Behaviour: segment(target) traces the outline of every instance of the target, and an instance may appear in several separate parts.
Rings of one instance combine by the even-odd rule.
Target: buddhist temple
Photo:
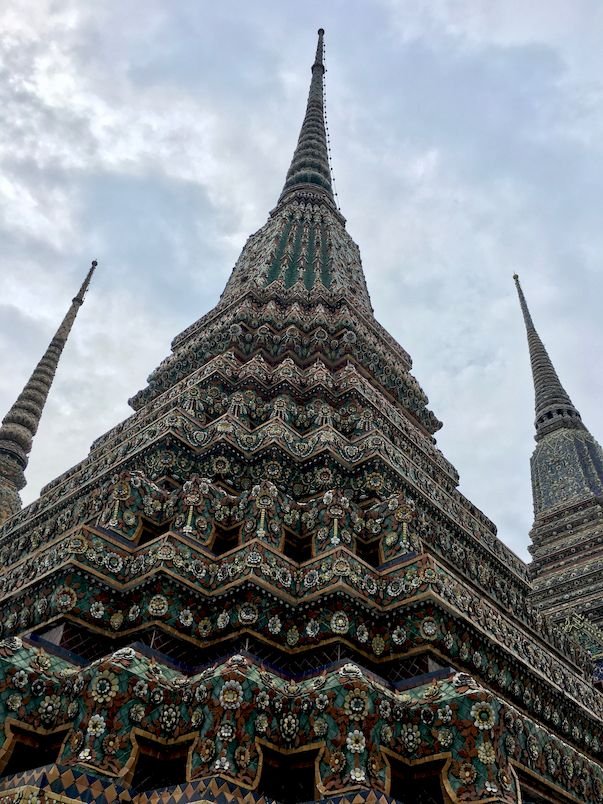
[[[281,192],[265,224],[247,239],[217,306],[173,339],[170,352],[130,401],[132,415],[96,440],[84,460],[47,484],[32,505],[20,506],[28,456],[58,362],[96,266],[95,262],[52,342],[0,428],[0,802],[121,802],[165,804],[330,802],[340,804],[403,804],[603,802],[602,587],[603,454],[561,384],[532,320],[518,281],[536,392],[536,448],[532,461],[535,517],[529,566],[499,540],[494,524],[458,491],[459,475],[435,443],[440,423],[412,372],[412,358],[375,319],[358,248],[335,199],[325,130],[323,32],[320,28],[303,124]]]
[[[531,467],[535,518],[531,536],[530,550],[533,556],[530,572],[533,583],[532,599],[535,605],[549,616],[557,626],[570,631],[587,647],[595,662],[594,672],[597,682],[603,681],[603,451],[582,421],[581,416],[560,382],[547,351],[534,326],[518,276],[514,276],[526,328],[535,392],[535,432],[536,446],[531,461]]]

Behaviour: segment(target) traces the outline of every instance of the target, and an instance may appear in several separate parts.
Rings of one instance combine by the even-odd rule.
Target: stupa
[[[171,352],[131,401],[134,414],[94,442],[87,458],[43,488],[40,498],[21,511],[18,496],[29,447],[61,349],[55,349],[32,410],[7,418],[0,443],[4,522],[0,536],[0,718],[0,802],[301,802],[602,802],[603,697],[593,682],[592,656],[575,635],[559,627],[536,606],[529,568],[501,542],[491,521],[458,491],[458,474],[435,445],[439,423],[411,371],[411,358],[374,317],[359,254],[334,198],[325,130],[323,99],[323,33],[320,29],[302,131],[280,196],[265,225],[248,239],[217,306],[174,339]]]
[[[514,276],[526,328],[535,392],[535,448],[531,461],[532,484],[535,520],[532,530],[530,550],[533,556],[530,571],[534,589],[532,602],[550,617],[556,626],[574,635],[588,650],[594,661],[594,675],[597,683],[603,684],[603,450],[583,422],[580,414],[561,383],[547,351],[534,325],[518,276]]]

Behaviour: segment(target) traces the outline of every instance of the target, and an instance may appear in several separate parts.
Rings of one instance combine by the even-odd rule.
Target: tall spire
[[[518,275],[514,273],[513,277],[515,282],[526,328],[535,392],[535,415],[536,441],[546,434],[560,428],[575,428],[584,429],[580,415],[561,383],[545,347],[536,330],[530,314],[524,294],[520,284]]]
[[[323,84],[325,70],[324,63],[324,29],[320,28],[318,32],[318,40],[315,58],[311,69],[312,75],[306,111],[298,141],[280,198],[279,203],[292,191],[309,185],[308,189],[321,190],[335,206],[331,180],[324,113]]]
[[[332,187],[324,112],[323,81],[325,70],[323,56],[324,30],[319,29],[306,112],[296,147],[281,195],[266,224],[249,237],[233,270],[221,298],[220,306],[238,302],[247,291],[257,293],[264,287],[269,294],[286,292],[288,301],[347,297],[350,303],[372,315],[372,307],[362,267],[359,249],[345,229],[345,221],[336,204]],[[174,340],[173,347],[177,348],[199,331],[200,321],[196,323]],[[131,404],[140,404],[138,399]]]
[[[73,299],[69,309],[43,356],[14,404],[4,418],[0,427],[0,525],[21,508],[19,492],[26,484],[24,472],[27,465],[34,435],[37,431],[44,406],[64,347],[97,265],[94,260],[79,291]]]
[[[603,560],[601,544],[601,525],[603,513],[603,449],[583,423],[579,413],[561,383],[544,346],[534,326],[518,277],[514,275],[527,333],[535,389],[536,427],[536,445],[530,460],[534,513],[534,523],[530,533],[532,543],[529,549],[533,559],[530,570],[533,585],[532,600],[540,610],[559,624],[569,616],[586,613],[597,623],[603,622],[603,576],[599,569]]]

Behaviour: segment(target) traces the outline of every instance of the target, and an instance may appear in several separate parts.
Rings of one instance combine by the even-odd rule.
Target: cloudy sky
[[[93,258],[99,261],[98,272],[64,355],[31,456],[25,500],[35,499],[42,485],[86,455],[91,440],[128,415],[127,398],[145,385],[146,376],[167,355],[171,338],[214,305],[246,237],[263,224],[281,189],[303,114],[317,27],[326,27],[327,98],[336,185],[349,230],[360,246],[376,315],[414,358],[414,370],[443,426],[437,441],[461,474],[461,490],[498,524],[500,537],[525,558],[532,516],[529,463],[532,446],[533,395],[524,332],[511,277],[518,270],[537,325],[569,393],[596,437],[603,438],[601,351],[603,144],[603,6],[596,0],[307,0],[303,3],[278,0],[206,2],[202,0],[107,0],[101,3],[10,0],[0,9],[0,243],[0,410],[7,411],[42,352]]]

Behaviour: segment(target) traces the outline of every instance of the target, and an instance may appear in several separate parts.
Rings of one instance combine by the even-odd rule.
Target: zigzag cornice
[[[355,373],[351,364],[335,374],[333,384],[318,382],[297,384],[293,382],[297,377],[285,377],[280,370],[273,371],[270,385],[244,371],[237,376],[226,376],[219,370],[200,380],[193,388],[206,390],[212,387],[211,381],[222,380],[229,393],[257,389],[262,394],[260,399],[269,408],[277,397],[290,396],[302,409],[318,399],[326,408],[330,407],[335,423],[337,418],[336,406],[349,398],[360,399],[372,412],[373,421],[370,430],[380,431],[379,420],[392,427],[411,454],[418,449],[426,463],[425,470],[446,487],[457,487],[458,476],[454,469],[441,455],[431,442],[416,431],[391,403],[377,391],[360,375]],[[166,400],[162,400],[161,409],[128,420],[129,426],[116,428],[101,442],[94,445],[93,452],[114,448],[117,442],[123,442],[124,437],[131,437],[167,411],[171,404]],[[180,394],[171,396],[180,408],[193,411],[205,423],[205,411],[199,415],[194,407],[199,407],[189,390],[181,390]],[[241,404],[248,405],[251,399],[243,399]],[[289,412],[284,412],[282,417],[289,418]],[[210,421],[214,421],[219,417],[214,414]],[[53,487],[48,485],[45,490]],[[304,432],[310,431],[307,427]]]
[[[355,386],[369,403],[385,411],[394,425],[404,429],[404,435],[410,438],[414,446],[423,451],[440,469],[442,464],[447,474],[452,476],[454,480],[458,477],[454,469],[428,439],[422,437],[408,424],[407,419],[399,414],[394,406],[381,396],[356,370],[352,365],[347,365],[333,375],[333,387],[342,394],[351,386]],[[240,380],[251,376],[268,390],[272,389],[269,382],[262,382],[263,376],[270,377],[270,382],[283,371],[283,364],[270,370],[261,356],[256,356],[250,361],[241,365],[235,359],[233,352],[215,358],[199,370],[194,377],[182,382],[177,388],[171,389],[159,403],[157,413],[163,412],[169,404],[197,382],[215,375],[231,381],[237,372]],[[82,470],[89,469],[91,461],[99,457],[93,453],[110,448],[107,439],[111,435],[123,445],[123,439],[131,429],[138,426],[140,414],[135,414],[93,444],[90,456],[43,489],[42,497],[30,505],[19,515],[12,520],[11,525],[15,525],[32,515],[37,513],[49,493],[66,484],[75,488],[76,480],[90,480],[90,471],[85,477]],[[294,386],[296,379],[300,379],[299,388],[305,384],[308,391],[319,390],[329,393],[333,390],[315,376],[313,381],[311,375],[325,368],[321,361],[315,362],[311,367],[301,370],[290,360],[287,381]],[[487,527],[493,528],[492,523],[480,512],[475,509],[475,513]],[[148,423],[142,418],[142,427],[153,427],[153,422]],[[262,363],[258,372],[254,364]]]
[[[379,344],[380,351],[392,355],[404,371],[411,372],[412,362],[410,355],[374,318],[365,316],[343,297],[330,304],[317,303],[311,305],[305,304],[303,300],[294,298],[286,299],[282,296],[292,295],[290,290],[286,290],[276,281],[268,291],[250,293],[232,312],[242,307],[250,313],[251,323],[256,327],[270,327],[274,332],[294,325],[301,333],[310,334],[317,326],[324,327],[334,333],[341,327],[352,327],[370,342]]]
[[[360,794],[367,786],[352,783],[348,768],[367,767],[372,786],[388,790],[388,756],[399,756],[409,764],[443,758],[442,782],[455,800],[491,800],[492,784],[487,773],[464,778],[466,745],[495,741],[498,768],[506,769],[496,788],[498,801],[518,801],[519,789],[510,762],[576,801],[587,796],[596,798],[603,789],[602,767],[492,693],[464,673],[445,672],[402,690],[393,689],[355,663],[336,663],[309,677],[297,681],[265,667],[250,654],[241,654],[189,676],[180,673],[160,658],[126,647],[85,668],[75,668],[19,639],[1,642],[3,661],[17,666],[57,699],[52,725],[71,727],[60,761],[75,769],[120,779],[134,762],[139,733],[164,743],[189,736],[193,743],[190,761],[192,778],[219,770],[247,790],[259,784],[262,746],[267,743],[290,750],[328,745],[330,752],[319,751],[316,764],[321,792]],[[95,691],[100,677],[114,682],[109,699],[97,696],[88,713],[82,712],[76,702],[81,692]],[[111,733],[114,722],[141,724],[130,728],[133,738],[104,753],[105,730]],[[321,720],[327,724],[326,734],[336,734],[343,751],[338,774],[328,764],[334,747],[326,735],[318,740],[313,724]],[[228,684],[238,696],[233,741],[225,742],[218,734],[222,723],[233,723],[233,711],[224,695]],[[345,743],[346,735],[354,730],[368,742],[358,758]],[[35,695],[26,694],[22,717],[24,725],[36,717]],[[104,725],[95,738],[85,734],[92,714]],[[233,749],[243,743],[252,749],[245,762],[237,761]],[[362,703],[364,718],[359,722],[350,706],[352,696]],[[342,741],[339,700],[347,704]],[[446,751],[437,739],[437,735],[454,735]],[[252,740],[239,727],[252,718]],[[481,710],[488,719],[486,734],[476,718]],[[261,699],[264,722],[258,715],[255,703]],[[206,715],[199,720],[200,705],[206,707]],[[203,740],[198,731],[208,722]],[[406,736],[409,731],[417,740],[411,744]],[[3,704],[11,690],[3,690]],[[544,761],[554,754],[556,762]],[[454,711],[459,719],[449,717]]]
[[[278,295],[275,291],[277,282],[267,288],[260,289],[252,288],[241,294],[237,299],[220,303],[174,338],[171,343],[171,348],[173,352],[184,346],[192,337],[198,337],[218,320],[224,316],[229,315],[234,318],[241,302],[249,297],[256,306],[260,306],[271,301],[280,302],[281,307],[296,305],[300,310],[306,311],[306,324],[308,320],[308,312],[319,317],[323,317],[323,323],[327,323],[327,316],[336,315],[349,302],[340,291],[335,293],[323,288],[320,293],[312,298],[306,292],[296,289],[283,289]],[[403,362],[410,368],[410,357],[401,346],[394,341],[405,357]],[[357,317],[367,323],[366,317],[356,310]],[[290,297],[285,301],[282,296],[283,293]]]
[[[467,570],[473,566],[473,558],[467,562],[467,553],[461,549],[456,540],[460,537],[468,539],[467,547],[473,557],[476,549],[483,550],[482,559],[490,562],[497,554],[492,552],[493,548],[499,548],[500,554],[499,559],[495,559],[496,573],[505,576],[508,585],[507,590],[511,591],[518,581],[518,577],[510,572],[513,568],[506,556],[507,549],[495,536],[493,542],[486,541],[482,549],[475,540],[475,534],[470,535],[462,529],[452,543],[452,555],[446,544],[450,539],[438,533],[431,533],[428,529],[427,534],[428,540],[441,553],[452,556],[452,561]],[[67,500],[65,504],[73,506],[63,510],[59,509],[51,519],[48,515],[41,519],[42,530],[35,522],[26,523],[30,526],[21,533],[17,530],[11,531],[10,550],[3,550],[3,558],[7,564],[17,559],[20,554],[36,545],[31,541],[37,532],[37,540],[46,538],[58,528],[60,532],[70,527],[70,519],[79,517],[86,506],[81,499],[76,502]],[[518,599],[523,599],[525,595],[523,588],[519,588],[514,593]],[[432,505],[431,500],[427,499],[425,503],[427,507],[441,514],[438,508]],[[490,587],[490,593],[494,592],[494,587]],[[471,573],[477,572],[476,566]],[[44,538],[43,533],[48,534]]]
[[[422,540],[427,543],[480,586],[503,606],[522,613],[529,627],[541,632],[545,623],[538,621],[526,600],[526,584],[511,572],[507,562],[492,563],[492,556],[487,550],[461,529],[456,535],[450,534],[448,522],[443,525],[436,520],[430,521],[421,514],[418,524],[413,527]],[[46,520],[44,533],[39,527],[31,529],[18,539],[14,533],[9,548],[2,551],[2,558],[6,565],[13,564],[24,550],[36,548],[55,529],[62,532],[69,528],[69,520],[60,513],[55,522]],[[107,508],[106,494],[97,494],[94,510],[98,512],[101,506],[108,512],[113,510],[114,502]],[[367,526],[372,534],[373,506],[366,511]],[[160,514],[159,520],[167,530],[170,526],[171,520]],[[424,506],[437,516],[439,512],[428,503]],[[154,487],[159,494],[167,500],[166,493]],[[240,526],[238,519],[230,525]],[[236,507],[236,498],[232,498],[232,504]],[[462,546],[466,539],[466,547]]]
[[[286,606],[321,603],[323,595],[345,595],[348,600],[360,604],[367,611],[375,605],[383,612],[396,609],[405,603],[407,596],[420,599],[437,581],[431,557],[409,555],[406,561],[387,571],[377,572],[357,558],[353,553],[335,550],[299,565],[275,551],[260,540],[253,540],[222,556],[212,556],[190,543],[179,534],[167,533],[140,552],[130,553],[120,544],[92,529],[86,528],[61,539],[51,547],[42,549],[35,558],[7,571],[1,579],[5,603],[15,606],[15,601],[51,577],[67,578],[74,572],[116,592],[135,595],[140,588],[156,582],[159,576],[172,581],[183,590],[187,588],[201,599],[221,598],[250,584]],[[35,621],[36,626],[53,620],[69,609],[46,604],[41,610],[52,615]],[[4,631],[12,633],[15,623],[22,619],[11,614]],[[137,622],[136,629],[150,622],[149,618]],[[13,611],[19,611],[18,603]]]
[[[393,470],[400,474],[421,496],[425,495],[428,500],[475,536],[490,549],[493,542],[484,536],[483,525],[473,513],[462,506],[471,504],[455,489],[451,494],[435,486],[432,480],[397,447],[379,432],[371,433],[350,440],[342,436],[330,426],[323,425],[308,435],[301,436],[285,422],[278,418],[271,419],[252,431],[247,428],[237,419],[227,414],[203,429],[198,429],[197,424],[182,413],[182,430],[178,431],[176,419],[167,423],[173,435],[184,433],[188,443],[193,446],[207,448],[217,441],[225,441],[249,455],[273,445],[278,445],[294,458],[308,460],[326,450],[333,455],[344,465],[350,468],[376,456],[385,460]],[[492,532],[492,539],[501,544]]]
[[[451,579],[439,594],[432,582],[427,592],[417,587],[388,614],[374,612],[369,600],[361,601],[354,592],[350,596],[346,580],[340,579],[331,592],[321,592],[320,599],[295,604],[276,594],[272,584],[249,574],[236,580],[228,569],[225,582],[216,597],[201,596],[198,588],[193,602],[191,587],[185,588],[180,577],[161,566],[139,584],[120,589],[110,586],[102,575],[72,568],[64,574],[59,571],[45,581],[55,592],[46,596],[51,605],[42,617],[34,617],[27,627],[37,624],[49,626],[64,618],[105,636],[134,637],[140,631],[154,626],[187,642],[209,645],[227,643],[231,638],[251,635],[287,653],[306,652],[335,641],[347,645],[373,662],[390,662],[421,649],[431,651],[438,659],[481,674],[491,667],[495,672],[489,682],[500,688],[502,694],[549,723],[564,716],[563,730],[579,745],[588,733],[588,746],[599,754],[602,745],[594,738],[596,718],[601,716],[603,698],[591,685],[580,678],[566,660],[552,657],[550,651],[533,646],[525,657],[525,635],[497,611],[479,607],[479,596],[467,595],[466,586],[457,582],[459,596],[449,596]],[[6,622],[19,632],[23,627],[23,603],[6,612]],[[543,713],[541,701],[556,697],[560,705]],[[563,703],[565,696],[573,698],[579,712]],[[60,601],[62,610],[57,615],[53,602]],[[316,626],[310,638],[306,624]],[[44,584],[36,582],[38,596]],[[246,567],[238,566],[238,575]]]
[[[269,303],[262,311],[264,316],[270,315],[274,326],[254,320],[256,316],[242,303],[237,310],[236,319],[224,321],[204,331],[203,335],[190,342],[185,353],[181,349],[165,359],[149,377],[149,386],[134,397],[130,402],[134,408],[138,409],[158,396],[181,379],[195,370],[195,364],[202,355],[205,360],[209,350],[222,351],[237,345],[248,356],[263,347],[260,330],[264,333],[263,337],[266,344],[270,343],[277,348],[280,360],[289,352],[305,363],[314,355],[306,355],[301,347],[304,342],[311,345],[303,326],[308,324],[308,318],[301,315],[294,321],[289,314],[280,321],[274,320],[277,310],[271,310]],[[442,425],[426,407],[428,399],[412,375],[400,366],[400,361],[391,355],[391,350],[383,347],[373,333],[367,332],[358,327],[358,334],[348,328],[353,322],[353,316],[341,316],[343,331],[331,325],[332,334],[336,336],[337,359],[341,360],[347,353],[355,357],[360,365],[369,358],[363,356],[362,349],[368,347],[370,353],[378,356],[384,367],[372,366],[368,373],[372,379],[397,396],[410,415],[416,419],[418,425],[431,434]],[[321,323],[317,327],[314,319],[310,319],[315,333],[323,331],[328,339],[328,334]],[[324,346],[319,346],[321,339],[316,339],[316,347],[323,350],[321,355],[329,362]],[[250,333],[244,333],[242,324],[250,326]],[[247,312],[252,314],[246,319]]]
[[[146,426],[148,419],[162,413],[170,402],[179,398],[188,390],[195,385],[214,377],[220,377],[236,387],[246,381],[252,381],[267,392],[275,392],[275,385],[283,385],[298,393],[322,392],[326,395],[336,399],[353,386],[373,408],[377,409],[438,467],[458,485],[458,473],[435,445],[432,439],[416,428],[406,416],[362,374],[351,361],[325,378],[328,369],[319,357],[309,366],[300,366],[289,356],[276,366],[269,365],[259,353],[244,362],[239,361],[232,350],[211,359],[191,376],[182,380],[160,396],[151,410],[142,409],[118,425],[93,443],[91,451],[107,447],[112,439],[121,438],[134,426]],[[44,491],[62,480],[63,476],[45,487]]]
[[[75,536],[75,543],[69,540],[73,537],[63,535],[57,540],[4,571],[0,576],[1,594],[20,589],[20,579],[38,579],[57,566],[63,566],[70,554],[82,554],[80,538]],[[352,554],[346,553],[340,564],[340,575],[349,577],[351,585],[358,594],[379,605],[391,605],[393,592],[389,588],[389,575],[400,571],[400,564],[375,570]],[[327,589],[326,583],[330,581],[333,573],[325,575],[324,559],[319,556],[304,564],[302,571],[294,561],[271,551],[273,566],[279,565],[288,578],[286,587],[294,586],[291,591],[292,599],[301,597],[310,599]],[[112,542],[105,534],[102,538],[96,535],[96,545],[104,544],[107,550],[92,548],[105,563],[108,571],[113,561],[120,564],[120,573],[113,578],[123,584],[130,584],[132,573],[128,566],[137,566],[142,562],[144,570],[145,559],[163,551],[162,542],[154,542],[152,546],[137,550],[134,556],[122,542]],[[190,578],[198,582],[205,578],[204,585],[209,584],[219,571],[215,568],[223,565],[226,560],[208,554],[201,548],[196,548],[189,544],[189,549],[198,552],[204,567],[202,571],[195,565],[189,572]],[[395,589],[409,591],[414,571],[400,585],[396,582]],[[228,556],[238,562],[237,555],[245,558],[246,552],[240,547]],[[97,561],[88,564],[79,558],[79,566],[95,570]],[[266,565],[267,581],[275,580],[273,570]],[[307,576],[316,577],[310,586],[302,579]],[[314,568],[321,568],[320,574],[315,576]],[[169,534],[164,539],[178,538]],[[156,563],[149,558],[152,566]],[[353,556],[350,564],[348,557]]]
[[[214,556],[177,533],[169,533],[142,548],[124,545],[106,533],[82,527],[44,547],[0,576],[0,592],[6,596],[3,605],[13,608],[4,612],[7,628],[21,620],[25,606],[18,600],[25,592],[32,599],[47,599],[31,590],[61,570],[66,578],[73,571],[86,573],[101,586],[136,596],[141,584],[155,583],[158,590],[163,584],[156,579],[159,574],[206,597],[222,596],[250,581],[264,588],[263,594],[281,598],[286,605],[321,603],[326,594],[342,593],[372,611],[376,605],[383,612],[396,609],[414,599],[420,600],[427,594],[435,593],[465,616],[470,616],[488,636],[513,649],[540,674],[554,671],[558,684],[576,687],[576,679],[566,673],[575,674],[577,666],[568,659],[575,647],[568,641],[554,650],[536,631],[531,636],[532,644],[539,644],[540,654],[531,648],[525,655],[523,624],[519,625],[501,609],[483,599],[482,591],[469,589],[454,573],[431,556],[421,555],[375,570],[342,546],[301,564],[296,563],[260,540],[253,540],[221,556]],[[55,618],[57,613],[35,622],[36,627]],[[584,697],[592,687],[588,684],[580,687],[579,694]],[[124,605],[107,607],[107,611],[124,611]],[[89,616],[87,622],[98,625],[98,620]],[[87,589],[91,582],[85,582],[81,589]],[[59,588],[59,581],[54,581],[53,588]],[[584,661],[576,654],[576,661]]]
[[[426,397],[415,379],[410,373],[411,364],[407,354],[393,339],[385,339],[383,330],[377,330],[356,314],[356,311],[345,306],[341,306],[331,311],[321,305],[309,310],[296,302],[284,307],[275,296],[264,302],[250,295],[245,301],[232,310],[232,316],[225,321],[220,319],[204,329],[192,343],[196,345],[224,327],[241,322],[242,312],[248,314],[248,323],[251,330],[258,330],[278,336],[284,331],[297,332],[300,338],[306,339],[315,329],[325,329],[332,335],[337,335],[340,331],[353,332],[375,348],[388,362],[392,360],[409,376],[408,382],[425,403]],[[172,357],[177,357],[181,350],[177,350]]]
[[[485,546],[494,557],[496,549],[506,561],[512,560],[511,567],[523,577],[526,572],[525,565],[492,533],[484,530],[482,522],[464,506],[469,504],[456,489],[450,494],[437,486],[432,479],[410,460],[402,450],[396,447],[380,433],[370,433],[351,442],[326,425],[319,428],[309,436],[301,437],[290,427],[279,419],[270,420],[252,432],[236,419],[227,415],[203,428],[184,412],[170,414],[141,433],[135,443],[129,445],[127,456],[119,456],[114,464],[103,466],[103,473],[111,472],[133,460],[136,454],[169,433],[177,437],[197,452],[208,449],[217,443],[226,443],[242,451],[248,456],[261,452],[272,446],[277,446],[293,459],[307,461],[325,452],[332,454],[347,468],[352,468],[373,457],[381,458],[412,487],[431,504],[443,512]],[[43,497],[48,508],[60,502],[62,494],[59,488]],[[75,489],[100,479],[100,473],[94,475],[91,470],[89,478],[82,476],[71,485]],[[14,525],[7,533],[15,533]]]
[[[27,556],[10,569],[6,568],[0,576],[1,589],[3,594],[10,590],[19,588],[18,578],[23,576],[27,579],[42,577],[50,568],[61,564],[70,553],[82,554],[81,541],[76,534],[74,543],[69,535],[63,535],[49,545],[39,549],[31,556]],[[385,582],[377,579],[389,577],[390,572],[399,572],[399,563],[389,569],[373,570],[364,561],[354,556],[351,566],[344,564],[340,574],[347,575],[354,581],[362,574],[361,580],[353,586],[359,594],[367,593],[373,601],[379,603]],[[162,542],[155,543],[151,546],[138,551],[135,556],[131,556],[131,548],[125,547],[123,543],[113,542],[105,535],[101,538],[97,535],[96,539],[106,540],[109,548],[103,558],[103,550],[97,551],[97,555],[110,564],[114,560],[119,560],[120,565],[126,560],[136,563],[147,555],[153,555],[156,548],[160,551]],[[293,561],[279,553],[275,553],[266,546],[275,562],[283,568],[289,578],[288,586],[295,581],[296,573],[301,572]],[[189,549],[199,553],[206,567],[215,567],[222,564],[224,559],[209,555],[201,548],[195,548],[189,543]],[[319,556],[304,564],[304,573],[313,575],[315,566],[321,566],[322,558]],[[193,568],[191,577],[198,581],[204,577],[207,583],[215,574],[204,569],[201,574],[197,568]],[[246,551],[239,547],[228,556],[246,555]],[[312,589],[317,585],[317,591],[322,591],[323,587],[318,582],[318,575],[316,581],[307,588]],[[125,574],[121,579],[123,583],[127,582],[129,573],[124,570]],[[274,575],[269,571],[267,577],[275,581]],[[408,589],[405,583],[397,591]],[[85,527],[81,533],[85,534],[89,530]],[[116,549],[121,559],[116,558]],[[343,555],[349,555],[346,550]],[[387,595],[382,602],[386,602]]]
[[[306,331],[311,329],[309,322],[316,322],[323,326],[332,326],[338,319],[357,321],[365,331],[374,332],[378,338],[390,351],[394,352],[405,370],[410,371],[413,365],[411,356],[373,316],[368,316],[354,305],[344,294],[331,294],[311,300],[305,298],[303,293],[294,288],[285,288],[281,281],[276,281],[266,288],[252,290],[248,293],[252,308],[259,314],[266,310],[277,320],[285,323],[289,320]],[[270,321],[258,320],[258,324],[270,325]],[[236,310],[240,302],[240,298],[232,307]],[[220,309],[216,314],[222,314]]]

